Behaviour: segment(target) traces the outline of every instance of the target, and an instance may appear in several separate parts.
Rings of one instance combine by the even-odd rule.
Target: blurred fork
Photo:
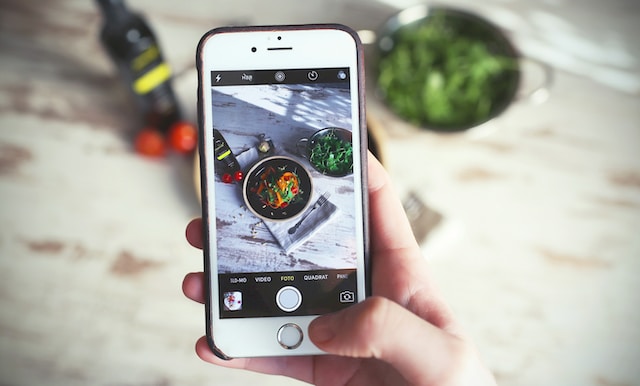
[[[327,192],[326,192],[320,196],[316,202],[312,207],[295,225],[290,228],[289,227],[288,233],[292,235],[296,232],[302,223],[315,209],[320,207],[324,205],[328,200],[330,196],[331,195]]]

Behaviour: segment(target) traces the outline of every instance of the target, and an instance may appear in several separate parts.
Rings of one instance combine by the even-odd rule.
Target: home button
[[[276,295],[276,303],[278,307],[282,310],[286,312],[292,312],[299,308],[302,302],[302,295],[298,289],[292,286],[285,286],[278,291]]]
[[[284,348],[290,350],[295,349],[300,346],[303,339],[303,333],[301,329],[298,325],[292,323],[288,323],[280,327],[277,333],[277,339],[279,344]]]

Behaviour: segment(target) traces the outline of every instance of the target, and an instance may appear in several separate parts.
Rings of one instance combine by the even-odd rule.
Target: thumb
[[[405,377],[407,381],[413,384],[433,384],[437,382],[447,384],[463,369],[458,368],[461,360],[469,359],[469,347],[464,341],[436,327],[388,299],[380,297],[372,297],[341,311],[316,318],[309,326],[309,335],[314,344],[324,351],[335,355],[359,358],[377,358],[390,364]]]

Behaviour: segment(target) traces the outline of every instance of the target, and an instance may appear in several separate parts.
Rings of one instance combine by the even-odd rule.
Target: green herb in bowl
[[[325,132],[319,132],[312,138],[310,142],[309,161],[315,169],[324,174],[332,176],[344,176],[353,172],[353,150],[351,141],[337,135],[335,129],[329,129]]]
[[[488,120],[503,110],[513,100],[519,80],[517,55],[510,44],[498,29],[479,17],[468,13],[446,9],[433,9],[425,18],[397,28],[386,36],[386,46],[381,44],[381,56],[378,63],[377,84],[386,102],[399,116],[416,125],[442,131],[457,131],[469,128]]]

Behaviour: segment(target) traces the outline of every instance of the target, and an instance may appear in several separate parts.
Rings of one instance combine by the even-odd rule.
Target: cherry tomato
[[[180,153],[188,153],[194,151],[197,146],[197,130],[195,126],[188,122],[184,121],[178,121],[171,126],[168,133],[168,142],[172,149]]]
[[[135,150],[140,154],[151,157],[162,157],[165,153],[165,140],[162,134],[157,130],[150,128],[144,128],[136,136],[134,144]]]
[[[295,186],[291,188],[291,192],[294,194],[297,194],[298,192],[298,188]]]
[[[244,175],[242,171],[236,171],[234,174],[234,179],[237,181],[241,181],[243,179]]]
[[[233,179],[231,175],[232,174],[226,173],[222,175],[222,181],[225,183],[232,183],[233,181]]]

